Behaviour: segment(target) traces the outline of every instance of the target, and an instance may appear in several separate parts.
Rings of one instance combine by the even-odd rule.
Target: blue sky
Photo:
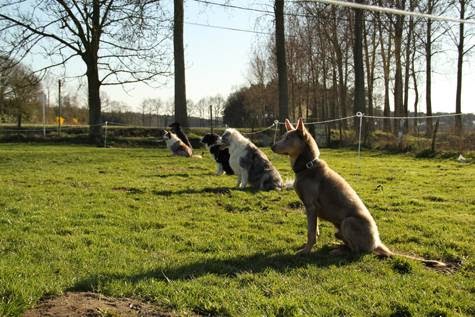
[[[201,98],[220,94],[225,97],[231,92],[247,83],[250,55],[255,44],[258,39],[265,40],[265,35],[212,28],[188,24],[184,24],[184,31],[187,97],[196,102]],[[185,22],[195,23],[259,31],[268,31],[264,28],[272,25],[272,17],[267,17],[260,13],[225,8],[217,6],[206,5],[191,0],[187,0],[185,4]],[[151,97],[166,100],[173,98],[173,78],[169,78],[169,85],[155,89],[140,85],[136,85],[129,95],[125,94],[120,87],[106,87],[107,94],[113,99],[123,100],[130,104],[134,105],[143,98]],[[241,1],[233,3],[243,6],[272,10],[272,7],[268,8],[253,1]]]
[[[187,98],[196,102],[201,98],[220,94],[225,98],[231,92],[248,83],[248,76],[250,55],[257,42],[265,42],[269,36],[250,33],[211,28],[189,24],[185,24],[184,29],[185,52],[187,91]],[[273,17],[260,13],[233,9],[199,3],[193,0],[185,0],[185,22],[196,23],[266,32],[273,27]],[[454,47],[452,43],[447,43],[451,50],[446,53],[440,54],[434,59],[433,90],[433,111],[454,112],[455,92],[456,59],[454,55]],[[127,86],[127,93],[119,86],[110,86],[102,88],[111,99],[125,102],[130,109],[139,110],[142,100],[148,98],[159,98],[165,101],[173,99],[173,77],[169,77],[165,84],[158,88],[154,88],[141,84]],[[462,112],[475,112],[475,56],[468,56],[465,62]],[[238,0],[230,2],[231,4],[271,11],[273,0]],[[424,107],[424,89],[422,81],[419,86],[420,97],[419,108]],[[67,89],[76,90],[72,84]],[[219,3],[224,0],[214,0]],[[168,0],[170,6],[174,3]]]

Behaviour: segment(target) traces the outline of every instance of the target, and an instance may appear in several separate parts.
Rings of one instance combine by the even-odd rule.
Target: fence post
[[[61,136],[61,115],[62,117],[61,110],[61,90],[62,84],[63,84],[61,79],[59,79],[58,82],[58,136]]]
[[[46,122],[46,108],[45,110],[46,104],[46,96],[43,92],[42,97],[42,111],[43,135],[44,139],[46,136],[46,126],[45,128]]]
[[[432,153],[435,153],[436,147],[436,138],[439,126],[439,119],[441,118],[437,118],[435,125],[435,129],[434,127],[432,137],[431,149]]]
[[[107,139],[108,125],[108,121],[105,121],[105,128],[104,126],[105,131],[104,142],[104,147],[107,148]]]
[[[357,112],[355,116],[359,118],[359,128],[358,145],[358,159],[360,159],[361,145],[362,127],[362,122],[364,115],[362,112]]]
[[[213,114],[212,105],[209,105],[210,121],[211,129],[211,133],[213,133]]]
[[[276,139],[278,130],[279,122],[278,120],[275,120],[273,124],[275,125],[275,129],[274,136],[273,144],[277,143],[276,142]]]

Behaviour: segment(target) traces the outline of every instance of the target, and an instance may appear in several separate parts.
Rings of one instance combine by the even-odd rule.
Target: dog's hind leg
[[[221,163],[217,163],[216,174],[218,176],[222,175],[224,173],[223,166]]]
[[[336,228],[334,235],[336,239],[343,241],[344,244],[336,245],[330,252],[331,255],[337,256],[345,254],[349,252],[350,250],[339,228]]]
[[[237,173],[236,172],[237,179],[237,183],[236,187],[240,188],[241,186],[241,178],[242,180],[241,174]]]
[[[340,233],[345,243],[350,249],[353,253],[368,252],[373,250],[375,246],[377,238],[375,235],[375,231],[373,227],[371,222],[369,222],[365,219],[354,217],[348,217],[343,220],[340,226]]]
[[[182,156],[187,157],[191,156],[185,151],[183,150],[177,150],[174,154],[178,156]]]
[[[297,250],[297,254],[309,254],[312,248],[316,243],[317,234],[318,228],[318,219],[317,215],[316,208],[312,206],[313,207],[306,207],[307,225],[307,242],[298,252]]]
[[[320,236],[319,223],[319,219],[317,215],[316,220],[316,237],[319,237]]]
[[[239,187],[242,189],[243,189],[247,186],[248,180],[248,171],[245,169],[241,168],[241,174],[240,172],[241,180]]]

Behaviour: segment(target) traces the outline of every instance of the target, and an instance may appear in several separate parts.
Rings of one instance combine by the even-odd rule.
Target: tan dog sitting
[[[273,145],[272,149],[275,153],[289,155],[292,168],[296,176],[294,187],[306,210],[308,231],[307,236],[307,242],[299,252],[305,254],[309,253],[316,242],[316,238],[319,233],[318,228],[318,218],[332,222],[336,229],[335,237],[343,241],[344,245],[338,249],[332,251],[333,255],[346,251],[350,251],[355,253],[372,252],[380,256],[389,257],[395,255],[381,242],[376,222],[360,198],[350,185],[337,173],[328,166],[324,161],[319,158],[320,154],[317,144],[305,127],[302,119],[299,119],[295,129],[288,119],[285,123],[287,132],[280,141]],[[446,263],[400,254],[396,254],[423,262],[429,266],[446,266]]]

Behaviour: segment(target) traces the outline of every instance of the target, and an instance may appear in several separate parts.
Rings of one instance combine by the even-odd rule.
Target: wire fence
[[[339,118],[317,121],[310,121],[305,123],[314,135],[320,145],[326,146],[353,145],[357,147],[359,157],[362,146],[368,145],[368,139],[386,139],[388,143],[401,147],[405,138],[412,138],[411,143],[418,142],[426,145],[430,143],[445,142],[455,150],[465,149],[470,150],[475,150],[475,114],[439,114],[428,116],[387,117],[376,115],[367,115],[360,112],[353,115]],[[61,138],[65,139],[77,136],[87,137],[90,127],[101,126],[103,130],[103,145],[107,147],[117,142],[118,138],[150,138],[150,144],[156,144],[160,139],[165,127],[147,127],[112,121],[106,121],[94,125],[64,126],[52,125],[44,126],[36,125],[17,128],[12,125],[0,125],[0,140],[8,141],[18,139],[41,139],[45,141],[53,141]],[[239,129],[243,135],[258,143],[265,146],[276,142],[280,134],[283,122],[276,120],[270,125],[262,128],[252,129]],[[439,139],[434,135],[426,135],[422,132],[427,126],[427,119],[444,120],[439,129]],[[456,117],[467,117],[463,121],[463,136],[457,136],[453,128]],[[189,129],[194,137],[209,132],[210,127],[196,127]],[[384,121],[391,121],[391,132],[382,133]],[[218,127],[214,124],[214,129],[221,131],[225,129],[226,125]],[[373,133],[368,135],[368,128]],[[409,126],[408,121],[413,121]]]

